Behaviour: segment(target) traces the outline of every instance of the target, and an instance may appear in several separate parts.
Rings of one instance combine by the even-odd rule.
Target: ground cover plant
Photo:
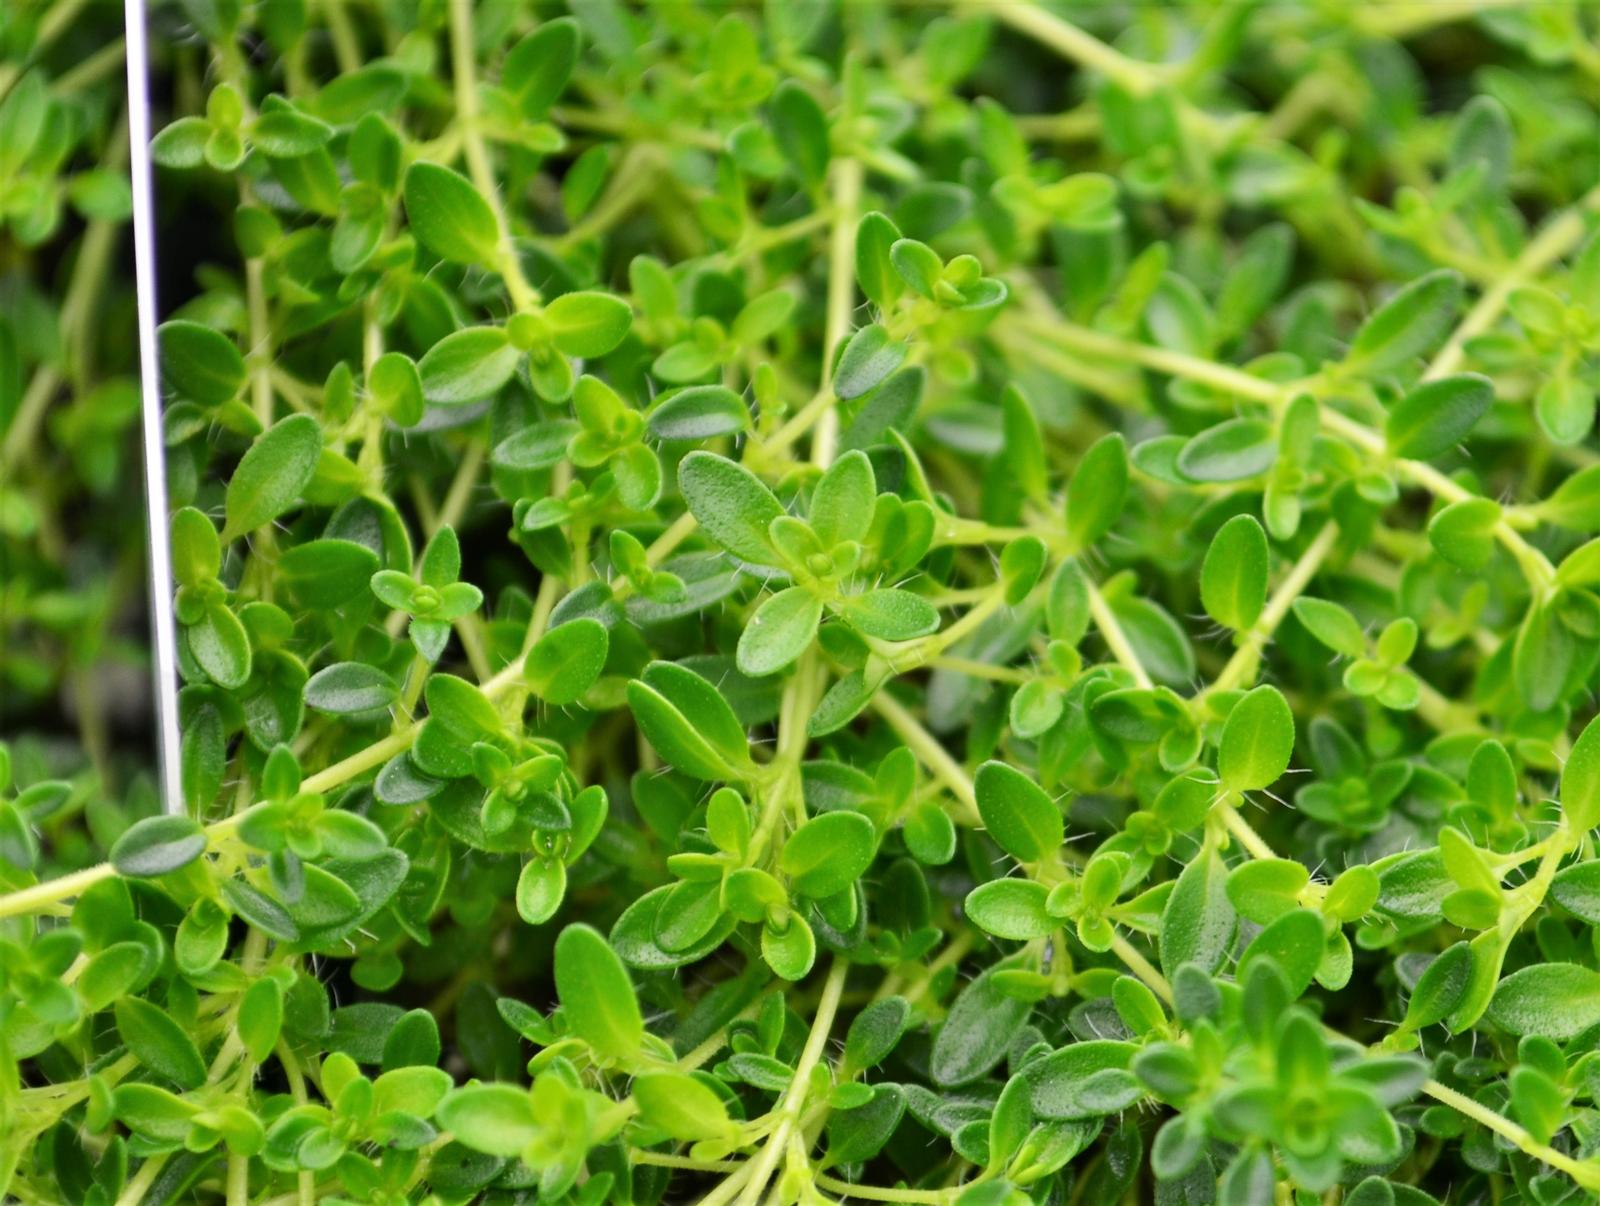
[[[1600,76],[1591,10],[1580,5],[760,6],[189,0],[157,9],[164,298],[162,345],[183,679],[183,817],[136,793],[85,822],[24,766],[0,804],[0,1182],[19,1202],[1070,1203],[1562,1203],[1600,1195],[1599,734],[1591,685],[1600,659],[1600,470],[1591,443],[1600,330]],[[0,115],[0,159],[28,144],[31,51],[21,34]]]

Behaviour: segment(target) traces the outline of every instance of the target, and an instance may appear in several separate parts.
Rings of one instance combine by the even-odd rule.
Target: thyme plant
[[[1591,693],[1600,647],[1600,467],[1591,451],[1600,314],[1594,11],[1574,3],[1385,5],[681,4],[184,0],[156,10],[172,119],[157,137],[170,314],[161,331],[180,631],[185,816],[127,803],[109,833],[12,791],[0,808],[0,1185],[21,1202],[709,1203],[1565,1203],[1600,1195],[1599,740]],[[10,80],[0,158],[13,161],[24,92]]]

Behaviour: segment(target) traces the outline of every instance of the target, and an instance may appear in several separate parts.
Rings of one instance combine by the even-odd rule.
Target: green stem
[[[1524,1153],[1568,1174],[1580,1187],[1591,1190],[1600,1189],[1600,1165],[1578,1161],[1539,1141],[1521,1126],[1431,1077],[1422,1084],[1423,1092],[1511,1142]]]
[[[909,711],[885,690],[880,690],[873,697],[872,705],[902,740],[925,768],[944,784],[963,806],[971,824],[980,824],[973,780],[938,740],[921,725]]]
[[[1153,688],[1154,684],[1097,585],[1086,580],[1091,616],[1104,641],[1115,658],[1133,677],[1137,686],[1147,690]]]
[[[817,1005],[812,1028],[779,1109],[779,1123],[754,1162],[739,1199],[742,1206],[755,1206],[787,1145],[790,1134],[802,1112],[811,1087],[812,1073],[820,1064],[830,1036],[849,966],[847,959],[835,958]],[[720,1189],[703,1199],[702,1206],[713,1206],[732,1199],[720,1195]]]
[[[1501,314],[1514,292],[1578,246],[1589,230],[1589,215],[1600,203],[1600,185],[1584,195],[1580,200],[1554,217],[1526,247],[1508,269],[1498,274],[1427,368],[1422,380],[1431,381],[1457,371],[1465,355],[1465,346],[1471,339],[1488,331]]]
[[[864,174],[861,162],[853,157],[837,161],[833,170],[832,191],[834,214],[830,244],[827,299],[824,332],[821,389],[830,393],[833,360],[848,331],[855,298],[855,239]],[[831,464],[837,449],[840,427],[837,407],[830,404],[819,417],[813,438],[812,462],[824,468]]]
[[[449,0],[451,62],[458,124],[461,130],[463,150],[473,184],[491,208],[500,234],[500,252],[496,266],[505,283],[514,307],[519,311],[533,310],[539,303],[539,293],[527,281],[512,239],[510,226],[500,197],[481,130],[473,23],[473,0]]]

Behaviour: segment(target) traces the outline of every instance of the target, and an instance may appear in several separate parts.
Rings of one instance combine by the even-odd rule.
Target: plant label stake
[[[177,665],[173,575],[167,516],[166,463],[158,366],[156,277],[146,31],[145,0],[125,0],[127,91],[141,396],[141,421],[149,558],[149,585],[154,648],[154,684],[158,731],[158,753],[164,811],[176,814],[185,811],[180,781],[180,744],[177,708]]]

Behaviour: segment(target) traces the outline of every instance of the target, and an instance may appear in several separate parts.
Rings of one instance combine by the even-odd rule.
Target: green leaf
[[[874,1085],[870,1100],[864,1104],[850,1109],[836,1111],[830,1116],[827,1127],[827,1144],[825,1162],[830,1166],[840,1164],[854,1164],[873,1158],[885,1147],[903,1118],[906,1108],[905,1091],[897,1084]]]
[[[797,982],[809,974],[815,962],[816,944],[814,933],[803,917],[798,914],[791,914],[780,929],[770,921],[762,926],[760,943],[763,960],[779,978],[791,982]]]
[[[741,778],[749,762],[747,738],[727,703],[709,682],[684,667],[658,662],[646,669],[644,680],[629,682],[628,703],[642,731],[655,749],[671,764],[693,777],[715,781]]]
[[[1561,772],[1560,799],[1568,825],[1575,834],[1583,834],[1600,824],[1600,718],[1590,719],[1574,745]]]
[[[532,691],[547,703],[558,707],[578,702],[594,684],[604,667],[609,647],[609,635],[605,626],[593,618],[581,617],[554,628],[541,637],[525,659],[523,673]]]
[[[675,1139],[686,1142],[717,1137],[727,1133],[731,1125],[727,1110],[718,1094],[695,1076],[673,1071],[653,1071],[637,1077],[632,1083],[632,1092],[642,1120],[651,1127]]]
[[[252,653],[248,635],[241,621],[222,599],[214,599],[207,602],[199,620],[184,629],[190,651],[201,668],[212,681],[228,690],[245,686],[252,668]]]
[[[1360,624],[1347,609],[1329,601],[1309,596],[1302,596],[1291,605],[1296,618],[1323,645],[1346,657],[1363,657],[1367,652],[1366,636]]]
[[[509,1158],[521,1155],[540,1135],[528,1090],[504,1084],[474,1084],[452,1090],[436,1109],[439,1121],[463,1146],[495,1156]]]
[[[1285,859],[1252,859],[1234,869],[1227,879],[1227,891],[1229,900],[1241,915],[1258,924],[1264,925],[1297,908],[1299,895],[1309,883],[1310,875],[1304,865]]]
[[[1044,937],[1061,923],[1046,911],[1045,903],[1049,893],[1043,885],[1030,880],[1002,879],[981,885],[968,894],[964,906],[967,915],[981,930],[1004,939],[1027,941]]]
[[[985,827],[1000,847],[1021,862],[1035,862],[1057,853],[1064,839],[1064,822],[1057,806],[1033,780],[1005,763],[990,760],[980,766],[974,780],[977,805]]]
[[[367,374],[367,386],[374,402],[399,426],[406,427],[419,423],[423,419],[425,402],[422,382],[417,364],[408,356],[399,352],[389,352],[378,358]]]
[[[518,913],[524,921],[531,925],[541,925],[552,918],[563,902],[567,881],[564,863],[558,860],[536,857],[524,865],[519,875],[515,892],[515,901]]]
[[[385,710],[398,699],[399,690],[393,679],[378,667],[362,662],[342,662],[328,666],[311,676],[304,687],[304,699],[307,705],[319,711],[335,715],[360,715]]]
[[[1242,632],[1250,630],[1258,619],[1266,602],[1269,565],[1269,552],[1265,532],[1251,515],[1237,515],[1219,529],[1208,550],[1201,569],[1201,596],[1206,612],[1222,626]]]
[[[1457,942],[1432,960],[1419,979],[1409,1001],[1403,1024],[1405,1030],[1417,1030],[1443,1021],[1454,1009],[1464,994],[1472,977],[1473,957],[1468,942]]]
[[[880,1064],[897,1046],[911,1021],[911,1006],[904,997],[892,996],[875,1001],[860,1011],[852,1021],[846,1036],[843,1062],[845,1067],[855,1070],[865,1070]]]
[[[857,228],[855,247],[856,276],[863,295],[880,309],[887,309],[902,294],[903,288],[891,261],[891,248],[903,235],[890,219],[880,212],[870,212],[863,216]]]
[[[1249,944],[1241,958],[1235,977],[1243,983],[1251,966],[1258,960],[1269,960],[1282,973],[1289,988],[1291,1000],[1298,998],[1310,984],[1323,955],[1324,931],[1321,915],[1309,909],[1296,909],[1282,915],[1263,928]]]
[[[761,481],[737,463],[708,452],[696,451],[683,458],[678,471],[679,486],[691,513],[710,537],[734,555],[751,564],[777,567],[783,565],[767,534],[772,520],[786,514],[778,501]]]
[[[416,162],[406,171],[403,189],[405,208],[411,231],[424,246],[442,258],[453,262],[491,266],[498,261],[500,236],[493,209],[465,177],[443,166],[426,162]]]
[[[306,542],[285,552],[277,564],[280,578],[303,607],[324,610],[338,607],[367,592],[371,578],[379,569],[379,557],[365,545],[342,539],[320,539]]]
[[[207,839],[201,826],[188,816],[166,815],[146,818],[134,823],[114,843],[109,854],[109,860],[118,873],[130,877],[144,878],[160,876],[184,867],[199,858],[206,849]]]
[[[1555,443],[1567,446],[1579,444],[1594,427],[1596,412],[1596,398],[1593,388],[1588,382],[1563,372],[1559,372],[1541,384],[1535,398],[1535,412],[1541,427]]]
[[[1444,339],[1453,324],[1462,293],[1461,277],[1452,270],[1442,269],[1416,279],[1399,291],[1367,318],[1356,335],[1344,364],[1346,371],[1374,375],[1384,374],[1434,350]]]
[[[823,548],[830,548],[843,541],[860,541],[866,536],[872,523],[874,503],[877,495],[875,476],[870,461],[863,451],[855,450],[840,456],[818,482],[811,499],[808,519]]]
[[[512,344],[504,328],[479,326],[453,332],[432,346],[417,365],[423,394],[427,401],[444,406],[460,406],[492,396],[511,380],[524,353]]]
[[[1570,866],[1557,873],[1551,882],[1550,897],[1566,909],[1592,925],[1600,924],[1600,860],[1592,860]]]
[[[785,80],[773,94],[771,109],[772,131],[779,150],[807,186],[816,187],[825,177],[830,157],[828,124],[821,108],[808,92],[794,80]]]
[[[1237,793],[1264,789],[1281,777],[1288,768],[1294,746],[1295,730],[1293,716],[1281,693],[1274,687],[1263,685],[1252,690],[1235,704],[1225,723],[1219,745],[1218,768],[1224,789]]]
[[[177,395],[205,406],[218,406],[235,398],[243,388],[247,378],[246,363],[231,339],[215,329],[188,320],[172,320],[159,327],[161,371],[168,387]]]
[[[674,391],[653,409],[647,422],[651,433],[659,439],[673,441],[700,441],[743,433],[750,428],[750,413],[742,399],[731,390],[719,385],[703,385]]]
[[[836,603],[839,612],[853,628],[867,636],[883,640],[904,641],[931,634],[939,628],[939,612],[930,602],[908,591],[884,588],[841,597]]]
[[[1541,518],[1559,527],[1584,532],[1600,531],[1600,465],[1593,465],[1578,471],[1565,479],[1550,496],[1534,508]]]
[[[1418,459],[1432,459],[1450,450],[1463,440],[1493,403],[1493,386],[1488,378],[1475,374],[1461,374],[1426,382],[1410,392],[1390,409],[1385,424],[1385,437],[1390,452],[1397,456]]]
[[[626,300],[612,294],[596,292],[576,292],[562,295],[545,306],[544,317],[551,327],[555,344],[565,355],[586,358],[600,357],[616,348],[627,335],[633,315]]]
[[[1138,1047],[1131,1043],[1106,1040],[1092,1040],[1072,1043],[1028,1065],[1026,1071],[1032,1108],[1037,1117],[1058,1120],[1078,1120],[1119,1112],[1144,1097],[1145,1092],[1128,1068]]]
[[[184,507],[173,514],[171,522],[171,539],[174,575],[179,585],[194,586],[216,579],[221,570],[221,547],[216,528],[208,517],[193,507]]]
[[[1206,429],[1187,441],[1177,455],[1176,466],[1184,476],[1194,481],[1218,483],[1245,480],[1264,473],[1274,465],[1278,454],[1278,446],[1272,427],[1259,419],[1238,418],[1228,420]]]
[[[133,1055],[150,1070],[186,1089],[199,1089],[206,1081],[206,1067],[197,1048],[185,1029],[156,1005],[137,997],[125,997],[115,1002],[115,1015],[118,1033]]]
[[[225,494],[226,521],[221,538],[224,543],[272,522],[293,506],[314,477],[323,448],[321,427],[310,415],[298,414],[283,419],[256,438],[239,463],[228,482]]]
[[[1160,959],[1162,970],[1170,981],[1181,966],[1192,963],[1209,973],[1217,971],[1232,947],[1238,918],[1226,891],[1227,870],[1216,850],[1208,845],[1183,868],[1168,898],[1160,922]]]
[[[839,358],[833,379],[833,388],[837,397],[847,401],[864,395],[884,382],[904,362],[909,350],[905,343],[892,339],[884,328],[876,324],[871,324],[856,331],[845,344]]]
[[[1003,980],[996,979],[1005,969],[1005,965],[994,965],[984,971],[957,995],[943,1023],[935,1033],[929,1060],[929,1072],[936,1085],[948,1088],[964,1085],[983,1077],[1001,1061],[1032,1010],[1032,1005],[1002,991]]]
[[[1447,561],[1459,568],[1473,572],[1483,569],[1491,558],[1494,546],[1494,533],[1502,515],[1502,509],[1495,500],[1484,498],[1469,498],[1456,501],[1438,511],[1429,522],[1427,532],[1430,544]]]
[[[876,852],[877,838],[872,824],[863,814],[847,811],[834,811],[814,817],[794,831],[784,843],[780,862],[795,891],[816,899],[830,897],[851,887],[870,865]]]
[[[762,603],[748,621],[738,641],[736,663],[740,672],[755,677],[773,674],[791,665],[810,645],[816,634],[823,608],[821,601],[806,587],[790,587],[774,595]]]
[[[1600,1022],[1600,972],[1572,963],[1544,963],[1525,968],[1501,980],[1489,1004],[1486,1015],[1491,1022],[1514,1035],[1537,1035],[1560,1041],[1570,1039]]]
[[[1097,440],[1085,453],[1068,484],[1066,498],[1066,527],[1075,548],[1081,549],[1098,541],[1110,528],[1122,512],[1129,479],[1129,465],[1126,441],[1121,433],[1113,432]]]
[[[554,975],[563,1013],[573,1033],[584,1040],[598,1056],[610,1062],[628,1063],[639,1055],[644,1033],[643,1023],[633,986],[619,957],[601,934],[587,925],[573,924],[562,931],[554,948]]]
[[[502,65],[501,85],[517,97],[522,116],[529,121],[541,120],[567,86],[579,56],[581,37],[578,23],[569,16],[542,22],[536,30],[522,39],[508,52]]]
[[[241,997],[236,1023],[240,1039],[251,1059],[257,1063],[265,1062],[275,1047],[282,1029],[284,991],[277,980],[264,976],[248,987]]]

